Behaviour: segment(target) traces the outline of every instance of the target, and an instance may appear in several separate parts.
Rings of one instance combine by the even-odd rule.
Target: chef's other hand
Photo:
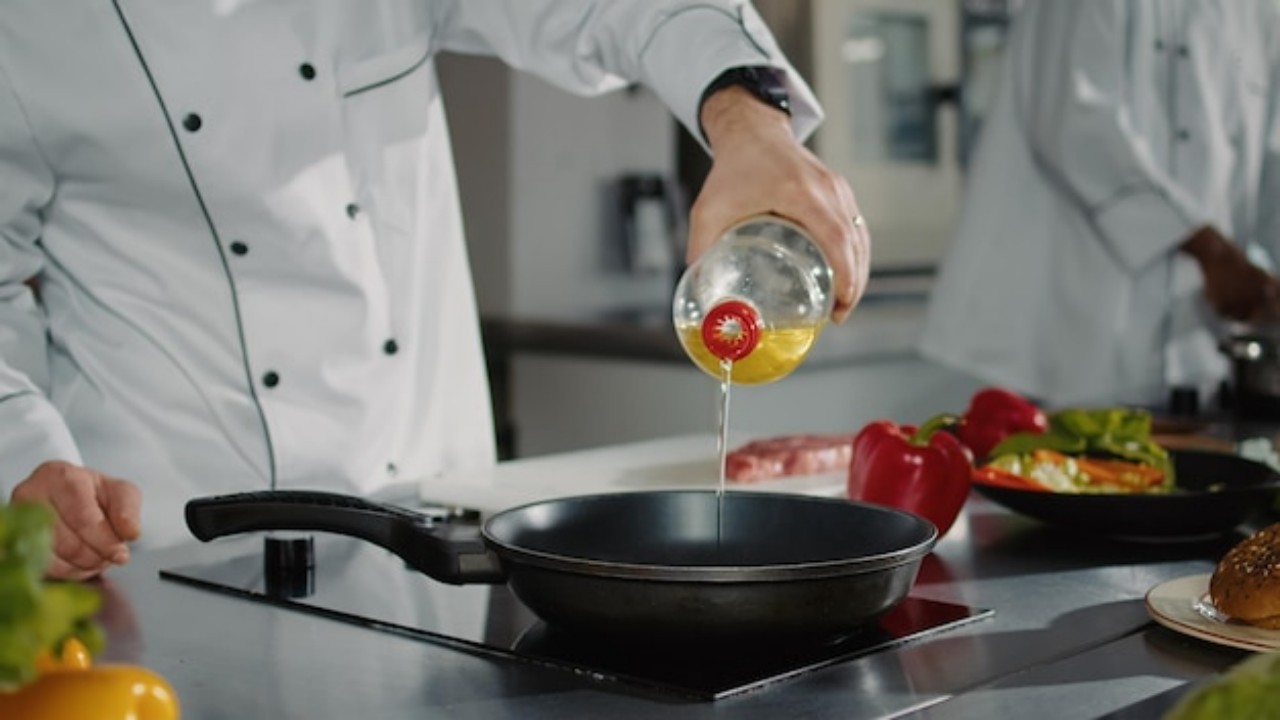
[[[1199,263],[1204,281],[1204,294],[1211,307],[1221,316],[1231,320],[1251,322],[1280,320],[1280,280],[1251,262],[1241,248],[1230,241],[1211,225],[1197,230],[1181,247]]]
[[[110,477],[93,470],[62,461],[50,461],[42,464],[25,480],[16,486],[11,495],[11,502],[42,502],[52,507],[56,516],[54,528],[54,556],[46,572],[50,578],[81,580],[100,575],[108,566],[124,564],[131,557],[127,543],[140,536],[141,493],[131,482]]]
[[[790,119],[785,113],[758,100],[742,87],[729,87],[710,96],[703,105],[700,118],[713,154],[713,164],[691,212],[688,258],[691,263],[733,224],[754,215],[769,213],[797,222],[813,236],[831,262],[835,277],[835,301],[832,317],[842,323],[866,290],[870,259],[870,237],[853,193],[844,179],[824,166],[791,132]]]

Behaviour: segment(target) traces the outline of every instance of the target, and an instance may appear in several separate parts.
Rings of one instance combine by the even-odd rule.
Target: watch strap
[[[699,129],[703,140],[707,141],[706,133],[701,122],[701,110],[706,101],[715,93],[726,88],[736,86],[744,88],[760,101],[791,116],[791,101],[781,71],[770,66],[739,66],[727,69],[715,78],[704,90],[698,103],[698,115]]]

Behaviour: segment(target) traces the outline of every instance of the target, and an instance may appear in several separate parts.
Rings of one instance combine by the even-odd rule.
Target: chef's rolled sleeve
[[[673,13],[655,28],[644,48],[641,59],[647,82],[698,140],[703,141],[698,120],[701,98],[708,85],[725,69],[741,66],[769,66],[782,71],[792,102],[792,130],[798,138],[805,139],[823,119],[819,106],[811,90],[785,58],[758,13],[749,5],[726,8],[695,5]]]
[[[492,54],[518,69],[528,71],[561,88],[579,94],[597,94],[638,82],[652,89],[686,128],[702,141],[698,120],[700,99],[711,82],[724,70],[740,66],[770,66],[782,71],[791,96],[793,131],[802,140],[822,121],[821,109],[809,87],[782,54],[769,30],[752,5],[744,0],[653,0],[625,2],[608,0],[456,0],[440,8],[436,41],[442,49],[458,52]]]
[[[36,467],[49,460],[61,460],[75,464],[83,464],[76,444],[62,416],[43,395],[35,391],[24,391],[0,397],[0,426],[5,430],[0,435],[0,488],[6,498],[14,486],[29,476]]]
[[[1205,223],[1188,215],[1155,190],[1125,194],[1108,203],[1104,202],[1093,214],[1093,219],[1099,231],[1127,267],[1134,269],[1143,268],[1189,237]]]
[[[9,83],[4,68],[0,66],[0,487],[6,500],[9,490],[43,461],[57,459],[79,463],[80,455],[64,420],[44,394],[48,374],[47,329],[43,313],[26,281],[39,274],[43,257],[36,245],[41,233],[41,210],[53,193],[53,175],[34,140],[24,111]]]

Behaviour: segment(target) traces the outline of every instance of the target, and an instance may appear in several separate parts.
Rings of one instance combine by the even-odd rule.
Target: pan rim
[[[521,564],[542,569],[601,578],[634,579],[670,582],[738,584],[760,582],[798,581],[849,576],[878,572],[918,562],[934,548],[939,538],[937,527],[921,516],[896,508],[861,501],[783,493],[753,492],[742,494],[756,498],[781,498],[791,502],[852,505],[877,512],[905,517],[919,524],[921,530],[927,530],[920,541],[896,550],[858,557],[794,563],[752,565],[668,565],[611,561],[544,551],[517,546],[493,536],[491,525],[504,515],[525,512],[534,507],[567,502],[642,495],[708,494],[711,490],[680,489],[666,490],[607,492],[568,496],[531,502],[507,509],[488,519],[482,526],[482,536],[504,561],[508,556]]]

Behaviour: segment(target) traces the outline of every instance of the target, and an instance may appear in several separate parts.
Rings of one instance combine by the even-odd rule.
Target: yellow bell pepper
[[[179,720],[179,705],[176,693],[165,679],[152,671],[138,666],[109,664],[92,667],[88,649],[79,641],[72,639],[64,643],[59,658],[47,653],[37,661],[41,674],[36,680],[13,692],[0,692],[0,718],[20,718],[26,720]]]
[[[37,672],[42,675],[51,672],[61,670],[81,670],[89,668],[92,663],[92,656],[90,651],[83,642],[76,638],[69,638],[64,642],[59,655],[55,657],[52,651],[47,650],[40,653],[36,660]]]

